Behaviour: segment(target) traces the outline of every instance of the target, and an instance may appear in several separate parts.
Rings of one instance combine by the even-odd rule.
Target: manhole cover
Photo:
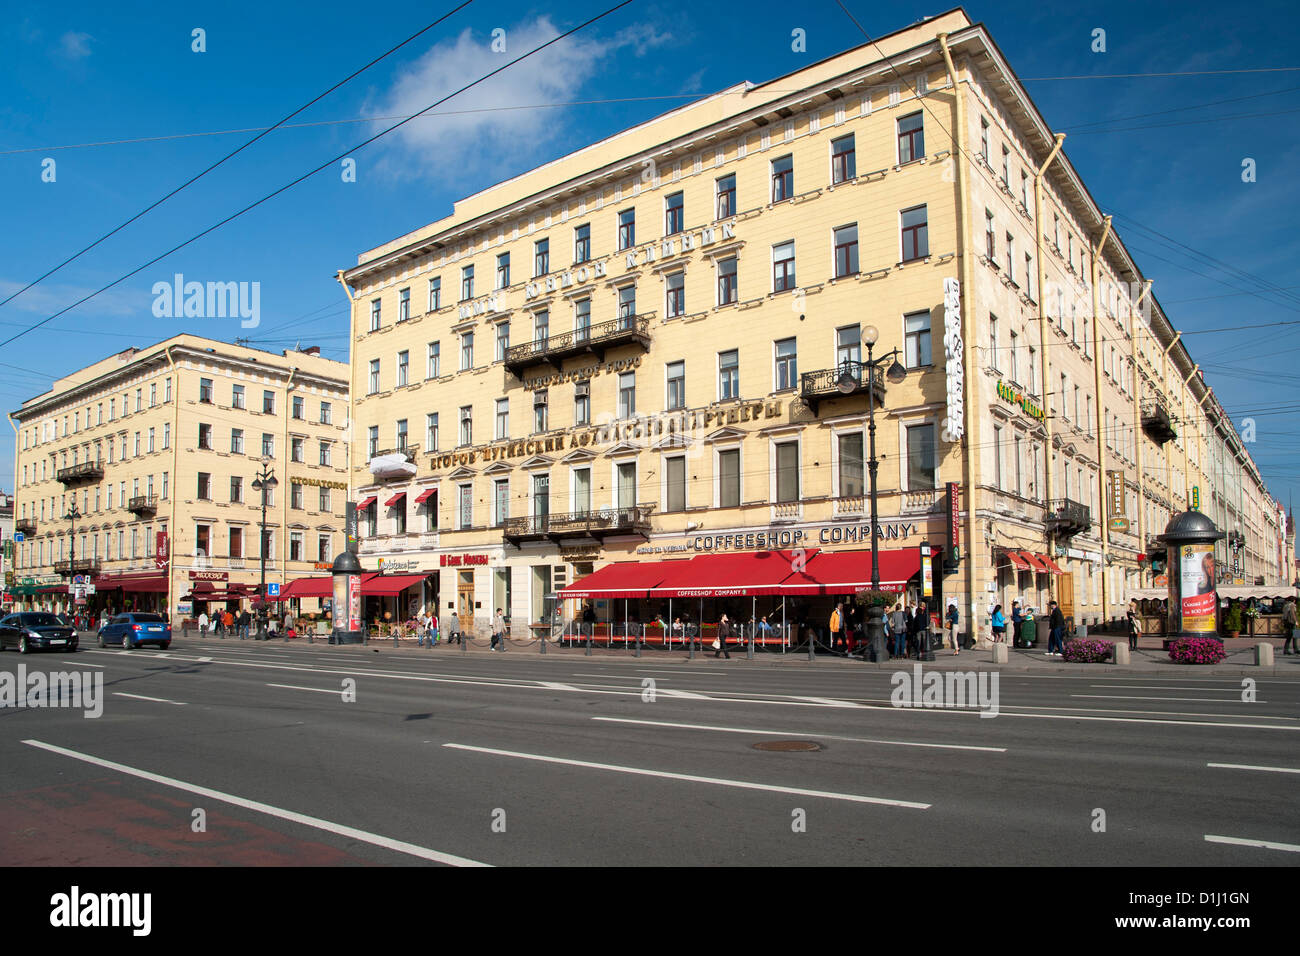
[[[812,741],[798,740],[778,740],[776,741],[765,741],[753,744],[753,748],[762,751],[790,752],[817,751],[821,749],[820,745]]]

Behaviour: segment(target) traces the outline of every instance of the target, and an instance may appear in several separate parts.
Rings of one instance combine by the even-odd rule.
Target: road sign
[[[14,541],[20,543],[25,541],[25,532],[15,532],[13,538]]]
[[[267,584],[267,594],[271,597],[278,597],[280,594],[280,584],[272,582]]]

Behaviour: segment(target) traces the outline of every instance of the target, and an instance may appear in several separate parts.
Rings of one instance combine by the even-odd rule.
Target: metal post
[[[753,660],[754,656],[754,643],[756,627],[757,623],[756,618],[756,597],[751,597],[751,610],[750,633],[749,637],[747,659]]]
[[[786,617],[786,604],[784,594],[782,600],[782,655],[786,653],[788,638],[788,627]]]
[[[584,656],[591,656],[592,650],[592,639],[594,627],[594,624],[584,622],[584,627],[586,631],[585,654]]]
[[[868,638],[871,654],[864,653],[864,663],[871,655],[878,661],[885,660],[884,633],[881,610],[875,602],[874,592],[879,592],[878,543],[879,539],[877,493],[877,481],[878,463],[875,444],[876,427],[874,420],[874,381],[868,378],[869,432],[869,480],[871,539],[871,583],[873,595],[867,616]],[[868,377],[875,373],[872,367],[872,345],[868,342]]]

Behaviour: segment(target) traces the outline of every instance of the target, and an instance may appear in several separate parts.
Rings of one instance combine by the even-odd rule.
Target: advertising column
[[[1191,633],[1213,635],[1216,631],[1216,571],[1213,544],[1183,544],[1179,549],[1180,607],[1182,618],[1182,631]]]

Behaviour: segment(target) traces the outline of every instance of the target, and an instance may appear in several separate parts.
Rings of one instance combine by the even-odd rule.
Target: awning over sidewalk
[[[381,596],[390,597],[398,595],[407,588],[417,585],[424,580],[425,575],[421,574],[399,575],[386,575],[378,573],[373,573],[362,579],[361,591],[363,596]]]
[[[1031,565],[1020,552],[1012,549],[1002,549],[1002,553],[1011,566],[1020,571],[1031,571],[1035,569]]]
[[[658,562],[621,562],[608,565],[562,589],[559,593],[560,599],[611,599],[618,598],[641,599],[648,597],[649,591],[660,584],[676,567],[692,563],[688,560],[671,560]]]
[[[168,589],[167,574],[162,570],[150,572],[121,572],[100,574],[94,579],[97,591],[120,589],[127,592],[144,593],[166,593]]]
[[[420,493],[415,499],[415,504],[422,504],[437,493],[437,488],[427,488]]]
[[[798,557],[794,551],[767,551],[701,555],[680,563],[662,582],[651,590],[650,597],[670,597],[693,598],[774,595],[782,593],[782,582],[790,577],[797,563],[810,561],[819,551],[811,548]]]
[[[1048,572],[1052,574],[1060,575],[1065,573],[1055,562],[1050,556],[1043,554],[1037,554],[1036,557],[1043,565]]]
[[[828,552],[820,551],[808,561],[804,571],[792,573],[780,586],[779,593],[786,595],[822,595],[845,594],[871,587],[871,551]],[[908,581],[920,572],[920,554],[917,548],[894,550],[880,550],[879,585],[881,590],[899,592],[904,590]]]
[[[331,598],[333,593],[332,575],[322,577],[310,577],[296,579],[290,582],[281,589],[280,599],[299,598]]]

